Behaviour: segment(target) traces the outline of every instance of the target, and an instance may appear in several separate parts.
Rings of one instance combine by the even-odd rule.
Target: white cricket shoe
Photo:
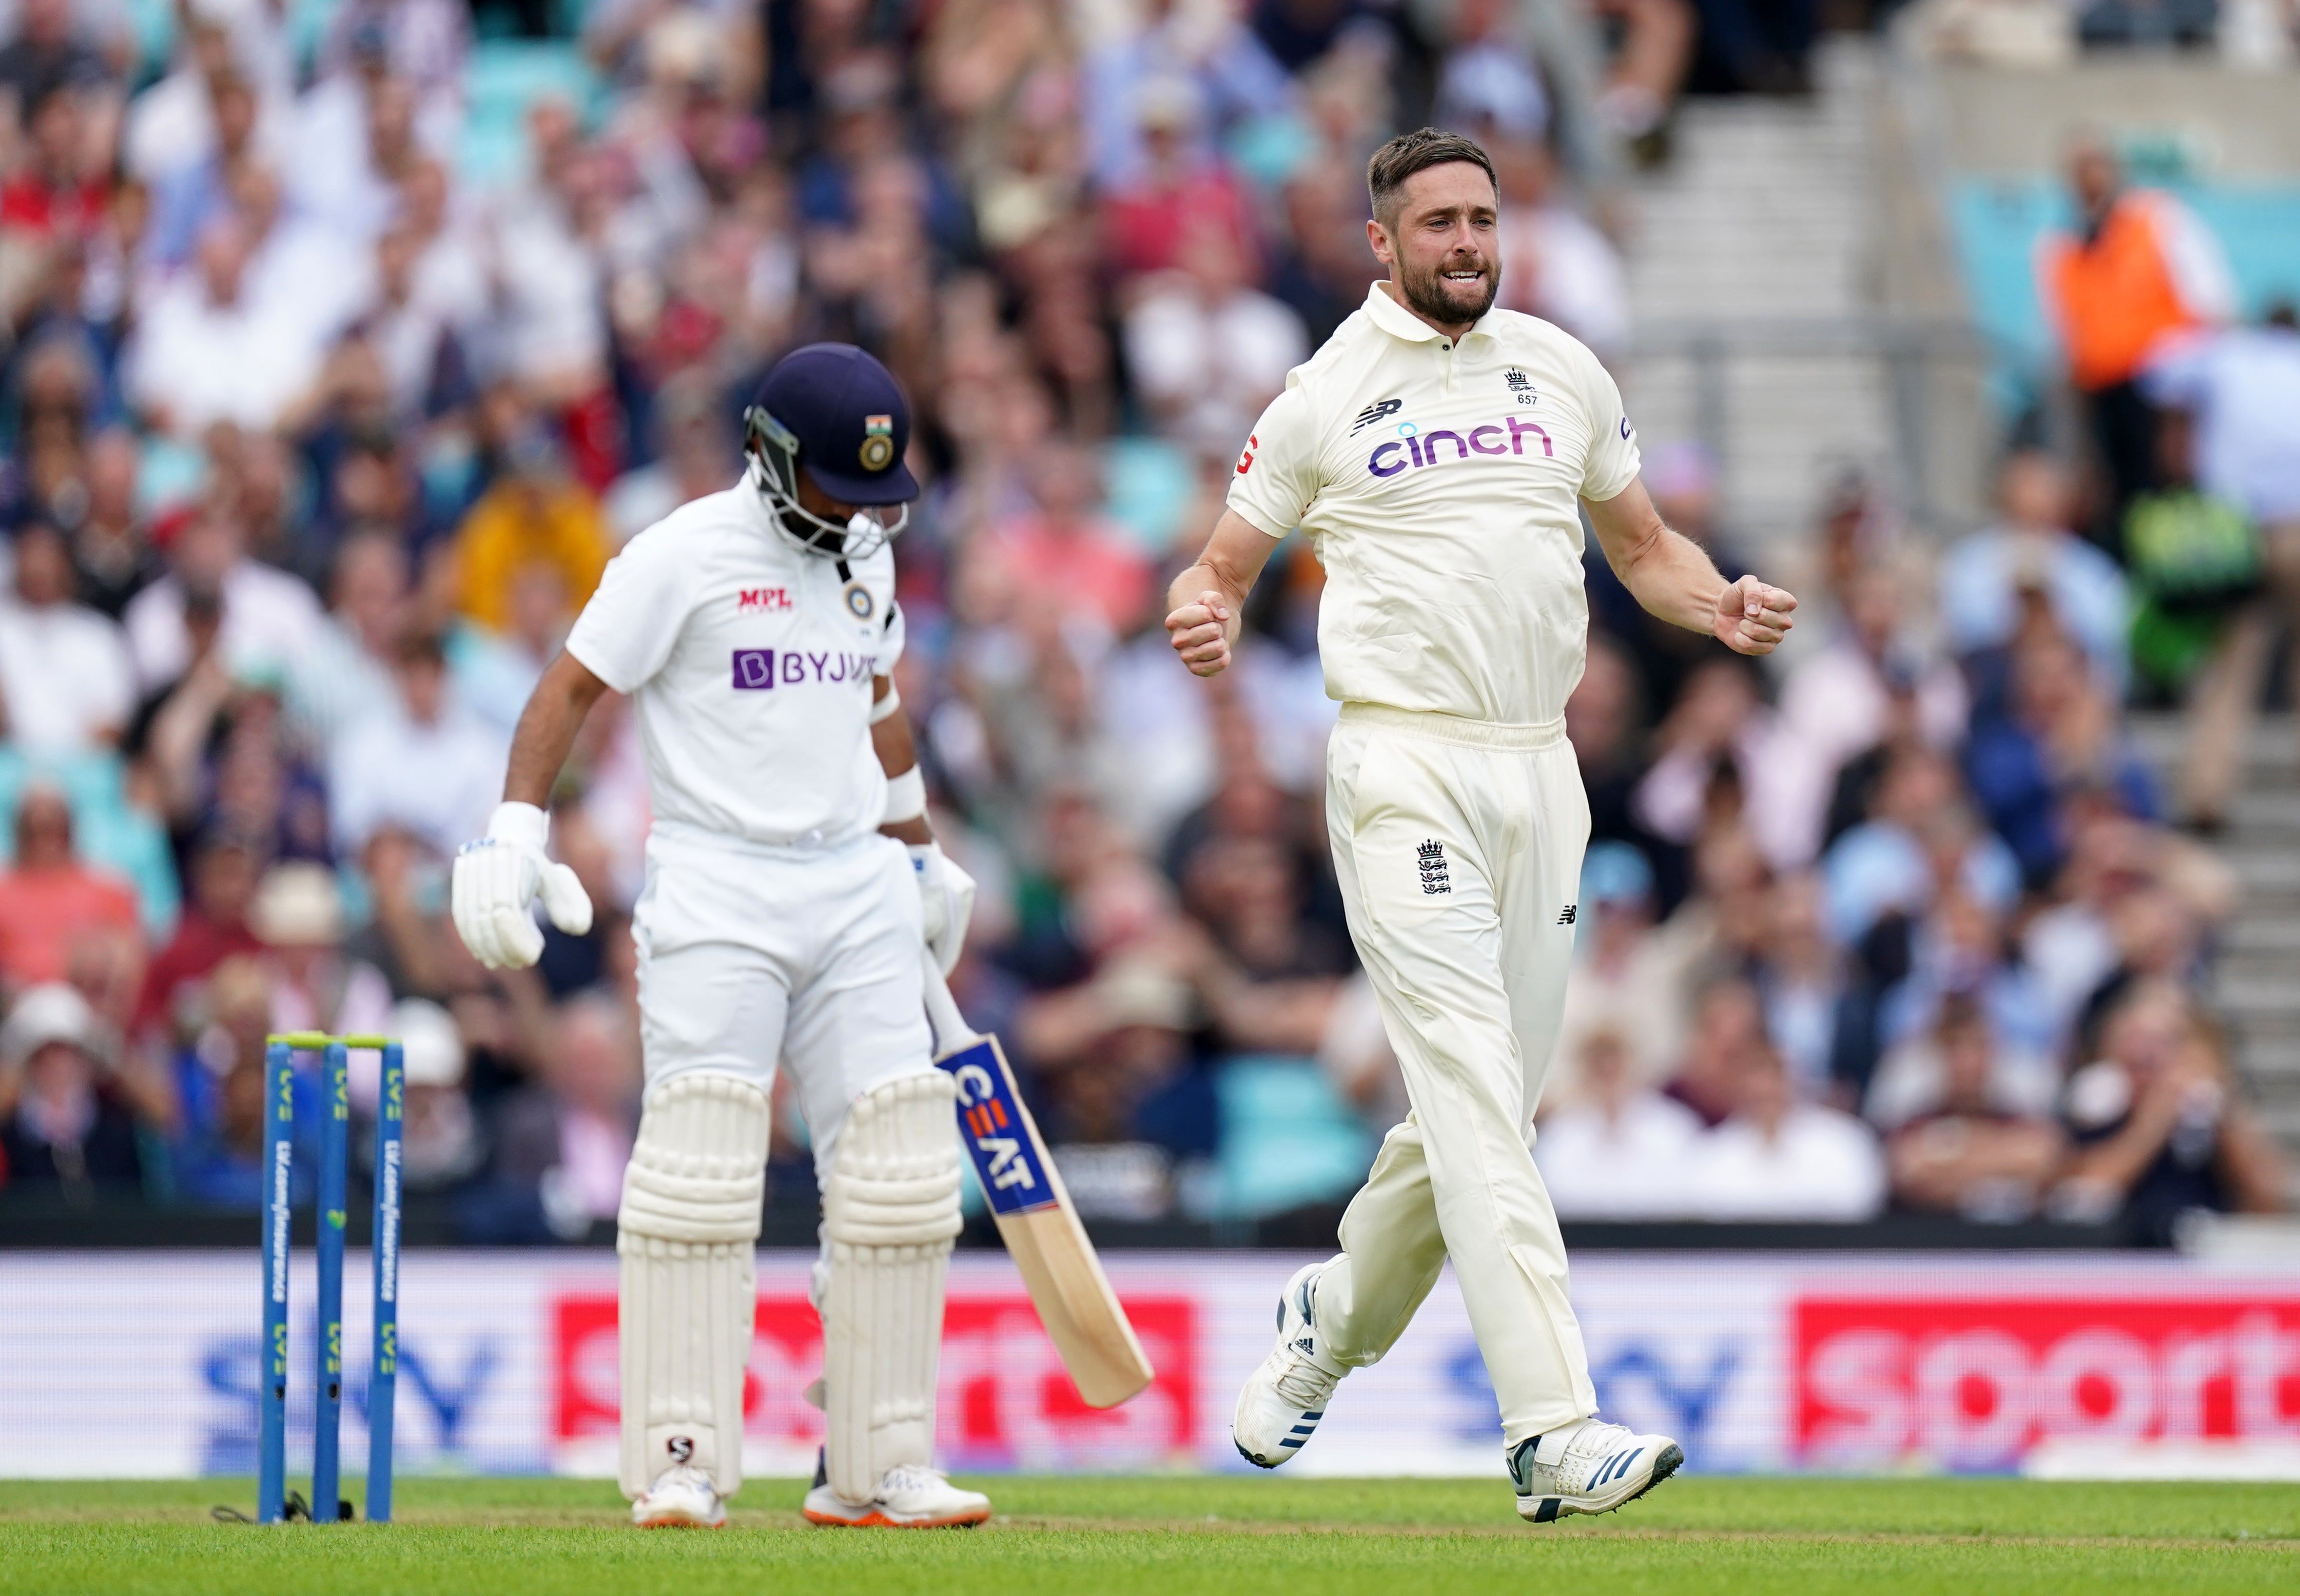
[[[1544,1524],[1565,1516],[1603,1514],[1627,1504],[1671,1475],[1684,1463],[1683,1450],[1665,1436],[1636,1434],[1626,1427],[1590,1418],[1520,1443],[1508,1458],[1521,1517]]]
[[[1306,1266],[1288,1282],[1277,1308],[1277,1344],[1241,1390],[1234,1413],[1233,1432],[1235,1447],[1250,1463],[1272,1469],[1291,1459],[1312,1434],[1345,1370],[1332,1363],[1320,1349],[1315,1327],[1314,1293],[1317,1282],[1327,1263]]]
[[[723,1527],[726,1520],[725,1507],[706,1472],[683,1463],[664,1470],[649,1491],[632,1503],[632,1522],[641,1528]]]
[[[804,1502],[804,1516],[812,1524],[829,1526],[909,1528],[971,1527],[990,1518],[993,1508],[988,1496],[954,1487],[941,1471],[918,1465],[897,1465],[881,1477],[875,1500],[861,1505],[848,1501],[831,1490],[820,1459],[815,1480]]]

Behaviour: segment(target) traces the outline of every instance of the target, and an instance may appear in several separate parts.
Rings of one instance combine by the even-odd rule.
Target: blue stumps
[[[393,1040],[381,1049],[374,1182],[373,1256],[373,1350],[367,1412],[370,1437],[366,1508],[370,1523],[389,1523],[392,1511],[392,1445],[396,1366],[402,1180],[402,1143],[405,1089],[404,1052],[401,1043]]]
[[[315,1405],[312,1516],[325,1523],[338,1517],[340,1424],[344,1371],[343,1271],[347,1216],[346,1191],[350,1111],[346,1045],[332,1040],[324,1047],[321,1087],[320,1147],[316,1234],[317,1272],[317,1333],[314,1352]]]
[[[258,1521],[281,1523],[285,1511],[286,1401],[288,1379],[288,1316],[290,1226],[293,1189],[293,1050],[283,1042],[267,1045],[265,1063],[265,1206],[263,1209],[262,1375],[258,1446],[259,1454]]]

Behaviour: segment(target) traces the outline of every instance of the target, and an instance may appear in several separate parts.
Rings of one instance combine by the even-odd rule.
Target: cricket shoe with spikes
[[[1681,1447],[1665,1436],[1636,1434],[1626,1427],[1590,1418],[1521,1442],[1509,1455],[1508,1466],[1517,1491],[1517,1507],[1521,1518],[1542,1524],[1570,1515],[1594,1515],[1612,1511],[1639,1497],[1676,1472],[1685,1460]]]
[[[1294,1275],[1282,1292],[1277,1312],[1277,1341],[1272,1350],[1244,1386],[1238,1400],[1233,1424],[1234,1442],[1240,1454],[1255,1466],[1272,1469],[1293,1458],[1314,1432],[1342,1375],[1347,1372],[1322,1352],[1315,1327],[1315,1291],[1318,1280],[1329,1263],[1309,1265]]]
[[[989,1519],[993,1509],[988,1497],[953,1486],[943,1472],[920,1465],[899,1465],[888,1470],[880,1480],[875,1500],[862,1504],[849,1502],[831,1490],[820,1456],[812,1486],[804,1501],[804,1517],[811,1523],[824,1526],[908,1528],[972,1527]]]
[[[632,1523],[641,1528],[669,1528],[722,1527],[726,1520],[725,1507],[706,1472],[688,1465],[675,1465],[658,1476],[651,1489],[632,1503]]]

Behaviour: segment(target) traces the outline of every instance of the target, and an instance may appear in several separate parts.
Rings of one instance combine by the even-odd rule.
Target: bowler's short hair
[[[1367,183],[1373,215],[1386,229],[1395,226],[1404,184],[1412,175],[1434,166],[1455,163],[1471,163],[1482,170],[1498,191],[1494,164],[1488,154],[1473,138],[1426,126],[1415,131],[1395,137],[1376,151],[1367,164]]]

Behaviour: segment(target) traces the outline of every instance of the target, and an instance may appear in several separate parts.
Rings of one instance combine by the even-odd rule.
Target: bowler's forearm
[[[1673,625],[1704,633],[1712,631],[1720,596],[1727,584],[1704,549],[1656,519],[1648,534],[1629,550],[1620,573],[1625,586],[1644,609]]]
[[[551,793],[588,712],[605,690],[605,683],[563,649],[546,669],[529,699],[514,731],[504,791],[504,799],[547,808]]]

